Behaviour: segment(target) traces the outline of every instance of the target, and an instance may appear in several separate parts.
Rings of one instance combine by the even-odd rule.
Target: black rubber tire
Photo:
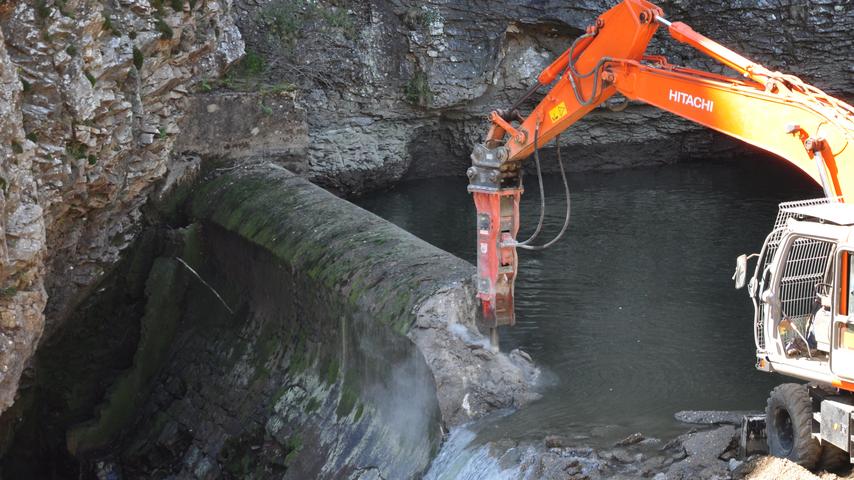
[[[845,469],[849,469],[851,467],[849,454],[843,450],[828,442],[824,442],[822,446],[822,450],[820,458],[817,465],[819,469],[835,472]]]
[[[821,446],[819,442],[811,437],[812,412],[810,399],[806,385],[790,383],[780,385],[771,391],[767,402],[766,415],[766,430],[770,455],[788,459],[806,468],[811,469],[815,466],[821,455]]]

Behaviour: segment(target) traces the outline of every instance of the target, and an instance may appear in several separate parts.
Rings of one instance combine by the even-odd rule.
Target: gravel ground
[[[779,458],[766,456],[751,460],[745,467],[746,474],[743,478],[747,480],[776,480],[780,479],[795,480],[823,480],[854,479],[854,472],[849,471],[837,474],[826,472],[821,472],[813,473],[806,469],[788,460]]]

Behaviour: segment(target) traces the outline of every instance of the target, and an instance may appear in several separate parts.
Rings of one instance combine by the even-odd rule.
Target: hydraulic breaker
[[[519,228],[519,204],[522,188],[501,189],[494,191],[481,191],[470,187],[475,202],[477,213],[477,296],[481,301],[483,320],[485,326],[493,328],[503,325],[515,325],[514,307],[514,283],[516,275],[518,259],[514,242]]]
[[[481,301],[482,325],[494,329],[501,325],[514,325],[514,285],[517,269],[516,236],[519,229],[519,202],[523,191],[519,164],[515,162],[506,162],[507,150],[503,147],[491,149],[484,145],[477,145],[472,154],[472,165],[467,172],[470,182],[468,189],[473,195],[476,207],[477,253],[477,296]],[[493,341],[497,339],[493,329]]]

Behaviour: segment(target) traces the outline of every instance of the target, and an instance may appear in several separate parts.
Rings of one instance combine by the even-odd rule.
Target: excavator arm
[[[854,108],[791,76],[773,72],[699,34],[683,23],[666,21],[660,8],[644,0],[625,0],[604,14],[566,51],[538,76],[538,81],[523,98],[508,110],[491,112],[491,126],[484,142],[475,147],[468,176],[477,211],[478,272],[477,287],[486,326],[514,325],[513,287],[517,270],[516,236],[519,228],[519,203],[522,192],[521,163],[536,151],[617,92],[632,100],[642,101],[741,140],[776,155],[800,168],[822,186],[827,197],[840,200],[854,191],[854,144]],[[655,31],[663,25],[675,40],[689,45],[740,73],[741,79],[670,65],[664,57],[643,54]],[[538,89],[548,85],[552,87],[528,116],[522,116],[515,108]]]

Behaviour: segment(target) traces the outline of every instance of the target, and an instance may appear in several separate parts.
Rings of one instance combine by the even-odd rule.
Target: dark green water
[[[753,309],[744,291],[735,291],[731,279],[737,254],[758,251],[773,222],[778,202],[821,196],[808,179],[778,160],[746,159],[740,163],[707,163],[571,175],[572,219],[566,238],[545,252],[520,252],[520,273],[517,283],[517,326],[501,330],[502,351],[521,347],[547,370],[543,399],[486,427],[503,436],[540,438],[548,433],[601,432],[599,436],[616,437],[636,431],[668,437],[682,428],[672,417],[677,410],[763,410],[768,390],[785,379],[754,370]],[[358,204],[432,243],[467,260],[474,261],[474,207],[461,179],[438,179],[407,184],[357,200]],[[546,181],[547,204],[546,231],[540,238],[548,241],[563,223],[563,191],[559,178],[552,174]],[[528,176],[523,203],[521,240],[534,228],[539,202],[535,177]]]

